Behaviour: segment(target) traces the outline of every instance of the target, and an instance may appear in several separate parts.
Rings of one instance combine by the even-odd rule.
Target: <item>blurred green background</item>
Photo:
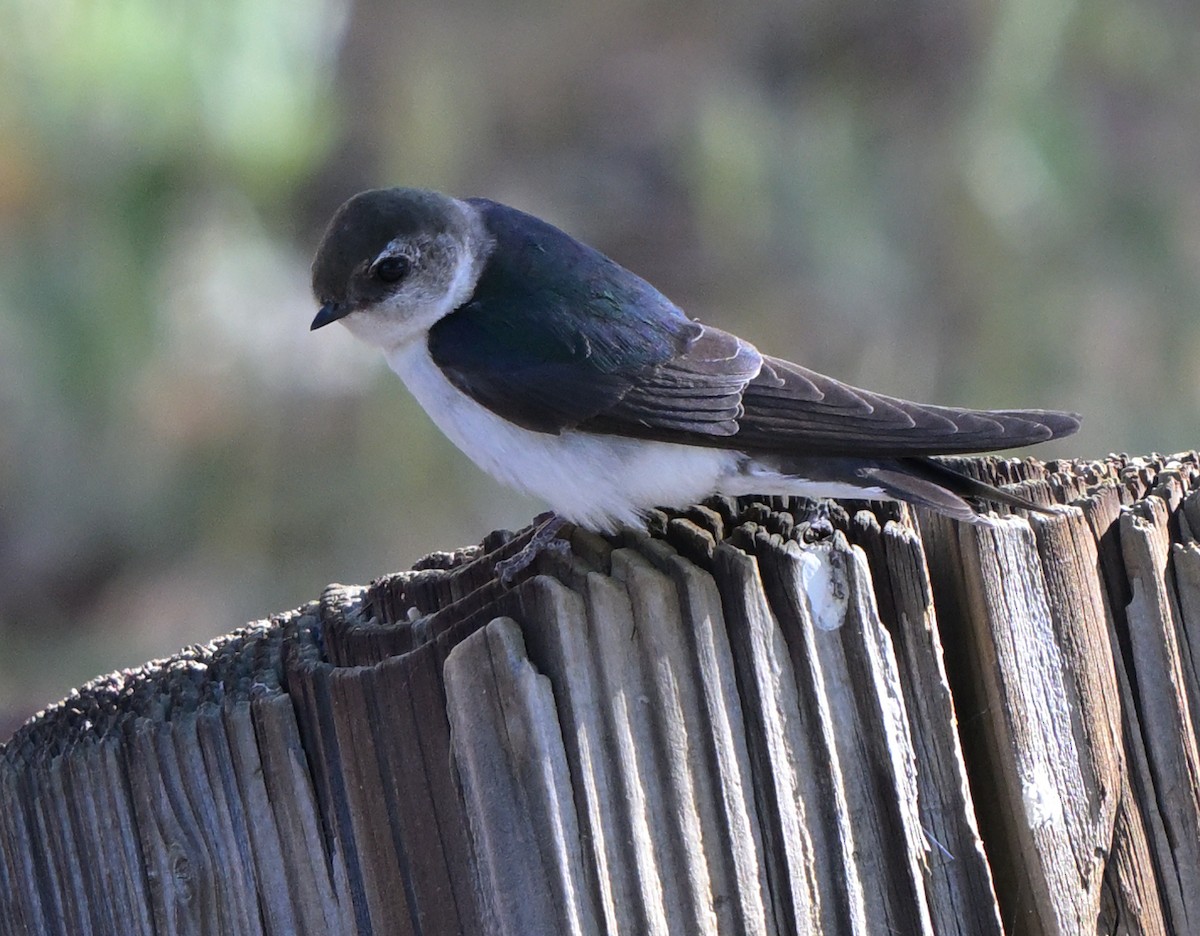
[[[324,221],[343,199],[361,188],[402,183],[493,197],[546,217],[646,276],[691,313],[823,371],[903,397],[982,406],[1063,406],[1087,414],[1082,433],[1037,454],[1173,451],[1200,445],[1200,6],[1183,2],[1041,0],[761,3],[552,4],[283,0],[6,0],[0,10],[0,731],[95,673],[144,661],[317,596],[327,581],[360,582],[407,566],[428,551],[473,543],[492,528],[522,526],[540,506],[503,492],[442,440],[377,355],[337,328],[309,334],[308,262]]]

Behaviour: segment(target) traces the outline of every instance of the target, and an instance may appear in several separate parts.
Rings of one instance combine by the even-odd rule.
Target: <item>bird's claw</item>
[[[511,585],[519,574],[523,571],[543,552],[551,552],[564,558],[570,554],[571,546],[568,540],[558,538],[558,534],[567,523],[565,519],[554,514],[548,514],[541,522],[526,545],[514,555],[495,564],[494,571],[501,583],[506,587]]]

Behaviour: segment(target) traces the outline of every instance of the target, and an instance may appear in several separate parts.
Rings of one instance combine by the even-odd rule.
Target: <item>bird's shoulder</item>
[[[579,358],[600,371],[616,371],[664,360],[683,350],[703,329],[647,281],[596,250],[540,218],[486,199],[470,199],[483,221],[491,245],[471,297],[447,320],[445,331],[507,340],[529,355]]]

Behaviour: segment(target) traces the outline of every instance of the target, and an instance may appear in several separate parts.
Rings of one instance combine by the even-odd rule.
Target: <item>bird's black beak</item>
[[[310,330],[316,330],[342,318],[350,312],[351,308],[348,304],[344,306],[334,302],[329,302],[322,306],[310,325]]]

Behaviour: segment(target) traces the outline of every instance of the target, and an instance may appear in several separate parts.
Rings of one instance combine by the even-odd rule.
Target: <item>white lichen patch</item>
[[[817,628],[827,631],[837,630],[844,623],[847,611],[849,587],[838,555],[828,549],[808,549],[801,553],[800,573],[804,591],[808,599],[810,612]]]

